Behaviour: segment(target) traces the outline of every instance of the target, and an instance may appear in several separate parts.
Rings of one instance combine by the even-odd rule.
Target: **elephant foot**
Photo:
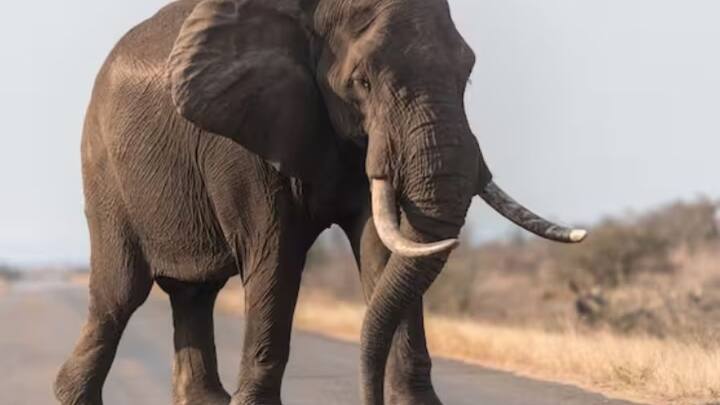
[[[401,391],[391,390],[386,394],[387,396],[388,404],[393,405],[443,405],[432,387],[431,388],[419,391],[417,390],[411,392],[409,391]]]
[[[192,405],[196,404],[211,405],[229,405],[231,400],[230,396],[226,392],[208,391],[209,392],[195,393],[192,395],[183,396],[174,400],[174,405]]]
[[[66,405],[102,405],[101,387],[93,387],[91,382],[88,381],[80,366],[71,361],[67,361],[61,368],[56,378],[54,385],[54,393],[60,404]]]

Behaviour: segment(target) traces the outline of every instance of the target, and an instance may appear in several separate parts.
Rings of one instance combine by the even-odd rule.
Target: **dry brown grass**
[[[429,315],[427,322],[427,331],[430,348],[434,355],[516,372],[538,378],[575,384],[616,397],[657,404],[701,404],[720,399],[720,350],[703,348],[698,345],[680,343],[676,341],[637,337],[622,337],[606,332],[587,334],[576,333],[570,329],[566,332],[548,332],[526,328],[496,325],[474,321],[466,321]],[[364,310],[361,305],[339,302],[325,294],[304,294],[297,309],[295,325],[299,328],[350,341],[357,341]],[[221,295],[220,308],[236,312],[243,310],[242,293],[233,287]]]
[[[69,276],[68,277],[68,281],[72,284],[76,285],[85,286],[89,284],[90,274],[89,272],[85,272],[83,273],[74,273]]]
[[[551,332],[513,327],[501,327],[490,324],[431,317],[428,323],[428,336],[432,350],[440,355],[522,372],[543,378],[570,382],[621,397],[654,403],[700,403],[720,398],[720,350],[712,350],[675,341],[636,337],[624,337],[605,332],[597,332],[590,335],[569,332]]]

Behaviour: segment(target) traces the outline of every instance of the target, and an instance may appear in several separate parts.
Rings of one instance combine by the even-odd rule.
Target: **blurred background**
[[[706,0],[449,0],[457,27],[479,57],[467,94],[468,116],[497,180],[515,197],[539,213],[561,222],[587,226],[593,231],[587,243],[572,247],[551,245],[517,230],[478,200],[473,205],[461,248],[427,297],[427,307],[434,314],[552,332],[607,333],[683,342],[714,351],[720,318],[720,244],[715,212],[720,198],[720,111],[720,1]],[[85,271],[90,251],[83,213],[79,149],[81,128],[94,77],[111,47],[128,29],[167,3],[163,0],[125,1],[75,0],[71,2],[12,2],[2,7],[5,18],[0,26],[0,111],[4,111],[0,143],[0,278],[7,291],[16,279]],[[323,236],[311,254],[304,284],[326,296],[345,301],[363,301],[347,242],[334,229]]]

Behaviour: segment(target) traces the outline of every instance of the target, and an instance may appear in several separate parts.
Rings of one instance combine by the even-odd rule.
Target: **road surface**
[[[54,404],[51,387],[55,372],[71,349],[82,325],[87,301],[85,288],[59,283],[48,285],[18,284],[0,297],[0,403],[4,405],[33,405]],[[169,305],[164,297],[152,297],[134,316],[125,334],[104,391],[105,405],[147,405],[170,404],[171,348],[171,326]],[[557,405],[630,404],[626,402],[615,401],[568,386],[536,381],[500,372],[443,360],[435,360],[434,379],[440,395],[448,405]],[[291,357],[283,387],[283,399],[287,405],[358,405],[358,367],[359,350],[357,346],[297,331],[293,336]],[[240,355],[243,332],[242,320],[235,316],[219,314],[216,321],[216,333],[222,379],[227,390],[234,388]]]

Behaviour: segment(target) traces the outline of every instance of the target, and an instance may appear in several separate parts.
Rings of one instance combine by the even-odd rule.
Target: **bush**
[[[563,246],[551,248],[551,253],[558,267],[559,274],[565,279],[574,280],[580,278],[583,283],[611,287],[615,287],[626,282],[632,276],[642,273],[666,273],[674,271],[674,267],[670,256],[674,249],[683,246],[692,249],[718,238],[717,228],[714,221],[715,213],[715,205],[705,199],[694,203],[675,203],[635,219],[618,220],[608,219],[593,229],[587,241],[580,245],[571,247]]]
[[[567,279],[574,279],[578,276],[591,279],[583,282],[590,282],[595,285],[614,287],[622,284],[635,274],[643,272],[668,272],[673,270],[670,255],[671,244],[660,236],[641,227],[627,226],[613,222],[608,222],[593,230],[592,237],[583,245],[553,249],[558,263],[558,271]]]
[[[427,308],[434,312],[453,315],[464,314],[468,312],[474,296],[473,292],[477,275],[476,264],[471,260],[462,260],[466,257],[460,257],[455,260],[451,261],[440,275],[425,296],[425,301]]]
[[[639,221],[639,225],[654,235],[675,247],[684,246],[693,250],[706,243],[718,239],[718,228],[715,221],[716,205],[708,199],[702,198],[692,203],[678,202],[646,215]]]

